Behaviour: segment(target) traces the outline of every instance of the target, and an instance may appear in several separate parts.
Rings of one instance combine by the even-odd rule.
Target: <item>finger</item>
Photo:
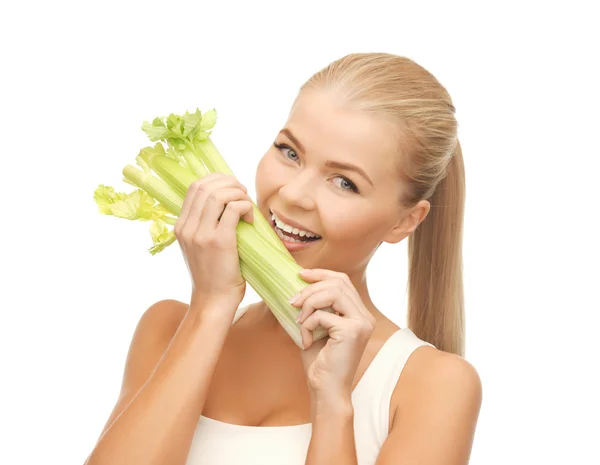
[[[217,186],[228,187],[236,187],[242,190],[247,194],[247,189],[235,176],[221,173],[211,173],[217,175],[211,182],[218,182]]]
[[[296,320],[300,323],[304,322],[309,316],[318,310],[330,309],[343,317],[360,317],[360,312],[356,307],[352,299],[344,292],[339,288],[332,287],[316,293],[306,299]]]
[[[206,198],[201,199],[202,195],[206,197],[211,193],[223,188],[239,188],[247,194],[246,188],[233,176],[220,173],[212,173],[193,183],[194,187],[186,196],[191,198],[186,216],[182,219],[182,223],[180,229],[182,235],[194,235],[198,227],[198,221],[201,215]]]
[[[243,191],[237,188],[224,188],[217,191],[214,191],[202,198],[203,205],[200,212],[194,235],[202,237],[208,235],[213,234],[219,225],[219,221],[224,213],[228,204],[237,201],[243,200],[247,201],[248,197]]]
[[[243,202],[243,207],[240,211],[236,222],[233,224],[230,222],[225,224],[224,226],[227,230],[231,230],[231,226],[236,226],[240,218],[241,218],[248,223],[254,223],[254,207],[253,202],[250,196],[246,194],[239,199],[240,202]],[[225,211],[219,220],[219,225],[217,226],[223,225],[223,218]]]
[[[301,278],[307,282],[314,282],[312,284],[303,290],[300,294],[308,291],[312,287],[323,282],[339,282],[346,289],[345,291],[353,301],[357,309],[366,317],[370,316],[371,314],[365,307],[363,302],[354,285],[347,274],[325,269],[307,269],[300,271]],[[293,305],[297,305],[295,301]],[[301,301],[299,297],[298,302]]]
[[[301,270],[301,276],[305,281],[310,282],[318,281],[327,279],[338,278],[350,284],[351,284],[351,281],[347,274],[326,269],[312,268],[314,269],[309,269]]]
[[[182,232],[187,221],[188,221],[191,210],[200,188],[205,189],[208,184],[216,180],[221,179],[225,176],[221,173],[210,173],[210,174],[194,181],[188,188],[184,200],[181,211],[174,229],[178,233]]]
[[[344,319],[341,317],[322,310],[316,310],[301,326],[301,332],[302,340],[305,350],[309,348],[314,343],[313,332],[317,327],[321,327],[327,330],[330,336],[333,329],[340,326]]]
[[[217,228],[217,234],[221,237],[224,242],[234,244],[236,243],[236,234],[237,226],[240,220],[240,218],[252,213],[253,204],[249,201],[245,200],[230,201],[227,205]]]
[[[182,229],[182,236],[189,239],[193,236],[198,227],[205,201],[208,194],[205,190],[206,186],[198,186],[191,203],[189,212]]]
[[[330,280],[326,280],[315,283],[309,285],[303,289],[289,301],[294,307],[301,307],[306,299],[317,292],[319,292],[329,288],[336,283]]]
[[[185,196],[181,211],[178,217],[178,219],[174,228],[175,234],[179,236],[186,222],[189,215],[190,209],[197,192],[202,182],[202,179],[197,179],[199,180],[195,181],[189,186]]]

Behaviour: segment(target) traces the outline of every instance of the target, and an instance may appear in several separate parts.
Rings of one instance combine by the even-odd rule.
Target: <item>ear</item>
[[[430,203],[426,200],[420,200],[413,208],[406,212],[393,228],[388,233],[384,238],[383,241],[389,243],[395,243],[399,242],[411,234],[426,217],[430,210]]]

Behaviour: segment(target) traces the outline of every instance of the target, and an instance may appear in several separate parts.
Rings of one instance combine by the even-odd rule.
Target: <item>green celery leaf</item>
[[[210,132],[206,132],[202,131],[196,134],[195,139],[198,140],[202,141],[207,139],[210,137],[211,133]]]
[[[165,155],[169,158],[181,163],[183,159],[181,155],[174,146],[170,143],[169,142]]]
[[[158,155],[165,155],[165,150],[163,145],[159,142],[158,143],[154,145],[154,149]]]
[[[171,215],[171,213],[164,205],[159,202],[154,208],[154,213],[156,218],[161,218],[164,216]]]
[[[152,239],[155,244],[162,241],[168,233],[169,231],[165,222],[162,219],[158,218],[153,220],[150,227],[150,232]]]
[[[186,112],[183,120],[184,124],[183,136],[193,139],[194,134],[200,129],[201,123],[201,118],[198,118],[196,114],[190,114]]]
[[[171,136],[170,138],[169,136],[168,142],[169,146],[173,148],[175,150],[180,153],[186,150],[187,148],[185,144],[185,141],[181,138]]]
[[[158,127],[165,127],[165,123],[164,122],[160,117],[156,117],[152,122],[152,125]]]
[[[183,126],[183,121],[181,117],[172,113],[167,117],[167,127],[173,135],[178,136],[182,136]]]
[[[163,215],[162,212],[156,212],[154,207],[155,199],[142,189],[138,189],[129,194],[123,193],[115,193],[113,188],[101,185],[95,190],[94,197],[101,213],[131,220],[150,220]]]
[[[115,193],[114,188],[110,186],[100,184],[94,193],[94,199],[98,206],[101,213],[110,215],[112,212],[112,205],[116,202],[125,199],[128,195],[124,193]]]
[[[157,220],[159,221],[153,223],[151,227],[151,233],[154,243],[154,245],[148,251],[153,255],[160,252],[177,240],[173,231],[169,231],[161,220]],[[157,222],[161,221],[162,225]]]
[[[165,139],[169,132],[169,130],[163,126],[156,126],[148,122],[144,122],[142,126],[142,130],[147,134],[150,140],[154,142],[156,141]]]
[[[204,131],[211,129],[215,126],[217,118],[216,110],[214,109],[213,109],[206,112],[202,115],[202,119],[201,130]]]

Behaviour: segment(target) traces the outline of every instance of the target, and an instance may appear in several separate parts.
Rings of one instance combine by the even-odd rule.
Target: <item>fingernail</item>
[[[300,323],[301,319],[301,312],[300,312],[297,317],[296,320],[297,323]]]
[[[300,294],[299,292],[298,294],[297,294],[289,299],[289,303],[292,304],[299,298]]]
[[[302,274],[309,273],[313,270],[309,269],[304,269],[299,272]]]

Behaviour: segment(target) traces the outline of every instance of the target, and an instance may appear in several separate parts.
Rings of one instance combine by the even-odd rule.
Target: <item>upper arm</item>
[[[122,381],[120,393],[115,405],[99,437],[104,434],[149,378],[163,355],[180,324],[187,310],[187,305],[175,300],[166,299],[156,302],[147,309],[140,319],[134,332],[127,356]]]
[[[435,356],[431,356],[419,370],[413,370],[409,381],[410,386],[405,390],[406,396],[398,406],[392,429],[382,447],[376,465],[389,465],[398,463],[432,465],[466,465],[469,460],[477,421],[482,400],[482,387],[480,378],[474,367],[462,358],[455,355],[436,351]]]

